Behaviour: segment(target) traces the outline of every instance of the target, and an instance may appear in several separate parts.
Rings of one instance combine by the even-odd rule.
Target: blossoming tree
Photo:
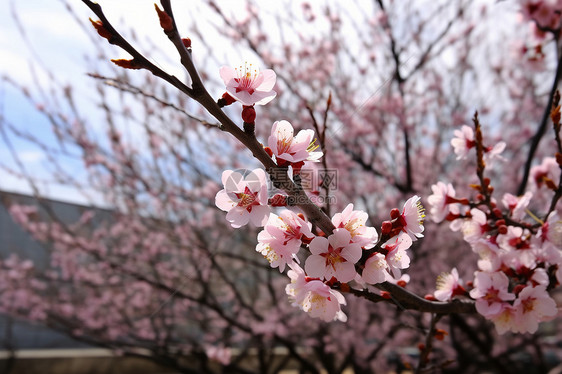
[[[37,219],[37,210],[13,205],[12,215],[39,240],[53,243],[51,268],[41,273],[27,261],[10,258],[4,261],[3,300],[18,300],[2,304],[3,311],[45,323],[84,340],[150,358],[183,371],[212,371],[211,359],[232,371],[278,372],[288,365],[298,365],[303,372],[340,372],[349,367],[358,372],[415,366],[419,372],[426,369],[476,370],[490,364],[500,373],[525,369],[509,352],[551,348],[531,337],[547,321],[556,330],[556,288],[562,279],[562,261],[560,99],[556,92],[562,66],[555,52],[560,52],[560,6],[555,2],[520,1],[521,22],[534,30],[515,35],[528,41],[516,50],[518,61],[487,64],[472,56],[484,42],[488,7],[444,2],[430,9],[406,9],[377,0],[364,29],[356,26],[357,43],[370,52],[355,54],[349,27],[335,5],[317,8],[304,2],[301,16],[310,27],[329,26],[324,36],[300,34],[272,49],[255,6],[248,4],[248,18],[236,22],[216,2],[208,5],[223,23],[221,31],[259,56],[266,70],[249,63],[203,72],[196,58],[204,46],[180,35],[170,1],[162,0],[156,10],[162,30],[175,47],[188,77],[182,81],[149,60],[117,30],[98,4],[82,0],[100,20],[90,20],[98,34],[133,58],[112,60],[118,67],[151,73],[175,89],[179,104],[158,98],[159,85],[147,74],[152,90],[138,87],[130,75],[110,79],[95,73],[108,117],[108,144],[94,142],[84,121],[77,116],[74,122],[43,109],[61,138],[78,148],[97,188],[107,192],[116,216],[83,234],[95,217],[88,212],[75,224]],[[123,114],[139,124],[147,140],[150,159],[122,137],[106,98],[104,81],[143,101],[142,115]],[[503,124],[483,130],[480,117],[465,103],[481,92],[472,87],[485,87],[500,99],[492,103],[474,98],[482,117]],[[363,86],[371,78],[386,89],[373,101]],[[208,91],[212,76],[220,77],[223,83],[214,97]],[[556,71],[548,95],[541,95],[541,84]],[[286,359],[278,361],[273,348],[284,346]],[[194,102],[206,110],[195,116],[188,112]],[[257,364],[247,366],[251,349],[256,349]],[[409,356],[403,347],[416,346],[417,354]],[[540,352],[535,355],[543,369],[548,366]],[[515,152],[531,139],[527,152]],[[163,128],[152,127],[151,121],[158,119]],[[217,152],[216,136],[225,142]],[[375,78],[378,68],[389,76]],[[454,65],[439,57],[450,54]],[[540,110],[544,112],[537,128],[535,124]]]

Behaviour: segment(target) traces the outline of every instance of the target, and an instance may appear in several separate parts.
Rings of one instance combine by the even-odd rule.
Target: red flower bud
[[[160,9],[157,4],[154,4],[156,12],[157,12],[161,26],[165,32],[169,32],[173,31],[173,21],[171,17],[164,11],[160,10]]]
[[[264,147],[265,152],[271,157],[273,156],[273,153],[270,147]]]
[[[95,21],[90,18],[90,21],[100,36],[101,36],[109,40],[112,36],[112,34],[106,29],[101,20],[99,20]]]
[[[503,225],[502,225],[498,227],[498,232],[503,235],[507,234],[508,230],[507,226]]]
[[[435,295],[430,294],[426,294],[424,297],[425,300],[432,301],[437,301],[437,299],[433,296]]]
[[[407,283],[407,282],[403,280],[398,280],[396,284],[401,287],[404,288],[406,287]]]
[[[439,328],[435,330],[434,337],[438,340],[442,341],[447,334],[448,336],[448,333],[444,330]]]
[[[191,48],[191,39],[189,38],[183,38],[181,39],[183,44],[187,49]]]
[[[385,299],[391,299],[391,296],[389,292],[385,291],[381,291],[380,294],[381,297]]]
[[[493,213],[496,218],[502,218],[503,216],[503,215],[500,209],[496,208],[494,210],[493,208]]]
[[[141,69],[142,67],[133,59],[129,60],[125,59],[112,59],[111,61],[118,66],[128,69]]]
[[[218,100],[218,104],[222,109],[222,107],[230,105],[236,101],[235,99],[226,92],[222,95],[222,97]]]
[[[395,208],[391,210],[390,215],[391,219],[395,219],[399,217],[400,216],[400,212],[399,209]]]
[[[390,233],[392,229],[392,223],[389,221],[384,221],[381,226],[381,231],[383,235],[386,235]]]
[[[253,106],[244,106],[242,113],[242,118],[245,123],[253,123],[255,122],[256,114],[255,110]]]

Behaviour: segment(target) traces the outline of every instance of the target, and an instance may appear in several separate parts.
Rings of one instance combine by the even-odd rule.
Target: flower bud
[[[255,110],[253,106],[244,106],[242,113],[242,118],[245,123],[253,123],[255,122],[256,114]]]
[[[395,219],[399,217],[400,216],[400,212],[399,209],[395,208],[391,210],[390,215],[391,219]]]
[[[125,59],[112,59],[111,61],[118,66],[123,68],[130,69],[141,69],[142,67],[133,59],[129,60]]]
[[[217,104],[222,108],[222,107],[230,105],[236,101],[235,99],[226,92],[222,95],[222,97],[218,100]]]
[[[173,21],[171,17],[164,11],[163,11],[159,8],[157,4],[154,4],[156,12],[157,12],[159,18],[160,24],[162,28],[165,32],[169,32],[173,31]]]
[[[191,47],[191,39],[189,38],[181,38],[182,42],[185,47],[185,48],[190,49]]]
[[[103,24],[104,23],[100,20],[95,21],[90,18],[90,21],[100,36],[101,36],[109,40],[112,36],[112,34],[107,30]]]
[[[381,232],[383,235],[387,235],[391,232],[392,228],[392,223],[389,221],[384,221],[381,226]]]

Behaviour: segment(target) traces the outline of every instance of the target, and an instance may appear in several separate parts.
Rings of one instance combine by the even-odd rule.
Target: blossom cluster
[[[263,229],[257,236],[256,250],[267,259],[271,267],[283,272],[288,268],[287,274],[292,282],[285,289],[293,304],[314,317],[327,321],[337,320],[346,321],[346,316],[340,308],[346,303],[344,296],[336,289],[346,283],[361,289],[385,281],[397,282],[402,275],[401,271],[409,267],[410,259],[407,251],[415,240],[422,237],[424,213],[419,196],[414,196],[406,201],[402,210],[394,209],[390,212],[391,220],[383,222],[380,237],[375,227],[367,226],[368,216],[366,212],[354,209],[354,205],[350,204],[342,211],[333,215],[331,222],[335,228],[332,233],[327,234],[314,227],[296,205],[287,207],[287,196],[277,195],[269,198],[267,175],[262,169],[239,171],[227,170],[222,173],[223,190],[218,192],[215,200],[217,207],[227,212],[226,218],[235,229],[250,223]],[[301,130],[296,135],[293,126],[286,120],[273,122],[265,150],[280,168],[286,168],[290,178],[294,178],[307,163],[319,161],[323,154],[315,143],[313,130]],[[249,72],[246,65],[246,70],[222,68],[221,73],[227,87],[227,93],[231,99],[241,102],[244,107],[263,104],[276,95],[266,92],[275,86],[270,79],[275,75],[270,73],[264,76],[257,69]],[[276,214],[273,210],[276,206],[282,210]],[[301,267],[301,258],[305,258],[303,267]]]
[[[491,196],[489,181],[485,178],[474,201],[458,197],[452,185],[439,182],[432,186],[433,194],[428,197],[431,217],[435,222],[449,221],[451,230],[461,232],[465,240],[479,257],[473,282],[467,283],[473,288],[466,292],[456,269],[439,277],[434,295],[437,300],[447,301],[455,297],[469,297],[475,300],[476,311],[494,323],[498,332],[502,334],[508,331],[535,333],[539,323],[554,318],[558,312],[555,302],[547,292],[562,282],[562,219],[556,210],[551,209],[543,222],[529,210],[529,205],[538,190],[545,187],[555,189],[560,177],[560,167],[554,158],[546,158],[541,164],[531,169],[532,190],[519,197],[505,192],[500,203]],[[450,142],[459,158],[465,158],[475,143],[472,129],[464,125],[461,131],[455,131],[456,137]],[[499,156],[505,145],[501,144],[488,149],[491,155]]]

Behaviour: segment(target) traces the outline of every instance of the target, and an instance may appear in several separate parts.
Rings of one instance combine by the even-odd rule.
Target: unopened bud
[[[381,291],[380,294],[381,297],[385,299],[391,299],[391,294],[389,292],[385,291]]]
[[[425,300],[432,301],[437,301],[437,300],[434,295],[430,294],[426,294],[424,297]]]
[[[165,32],[169,32],[173,31],[173,21],[171,17],[164,11],[160,10],[160,9],[157,4],[154,4],[156,12],[157,12],[159,18],[160,24],[162,28]]]
[[[396,284],[401,287],[404,288],[406,287],[407,283],[406,281],[402,280],[398,280]]]
[[[492,210],[493,213],[496,218],[502,218],[503,216],[503,215],[500,209],[496,208]]]
[[[508,230],[507,226],[503,225],[502,225],[498,227],[498,233],[503,235],[507,234]]]
[[[256,116],[256,112],[253,106],[244,106],[242,112],[242,118],[244,122],[249,123],[254,123],[255,121]]]
[[[130,69],[141,69],[142,67],[133,59],[129,60],[125,59],[112,59],[111,61],[118,66],[123,68]]]
[[[399,209],[395,208],[391,210],[390,215],[391,219],[395,219],[399,217],[400,216],[400,212]]]
[[[444,337],[448,335],[448,334],[445,330],[437,328],[435,331],[434,336],[436,339],[441,341],[445,338]]]
[[[112,34],[106,29],[101,20],[94,21],[94,20],[90,18],[90,21],[100,36],[101,36],[109,40],[112,36]]]
[[[185,48],[190,49],[191,47],[191,39],[189,38],[183,38],[181,39],[183,44]]]
[[[226,92],[222,95],[222,96],[217,102],[218,106],[222,108],[222,107],[230,105],[236,101],[235,99]]]
[[[392,228],[392,223],[389,221],[384,221],[381,226],[381,232],[383,235],[387,235],[391,232]]]
[[[270,147],[264,147],[265,152],[271,157],[273,156],[273,153]]]

